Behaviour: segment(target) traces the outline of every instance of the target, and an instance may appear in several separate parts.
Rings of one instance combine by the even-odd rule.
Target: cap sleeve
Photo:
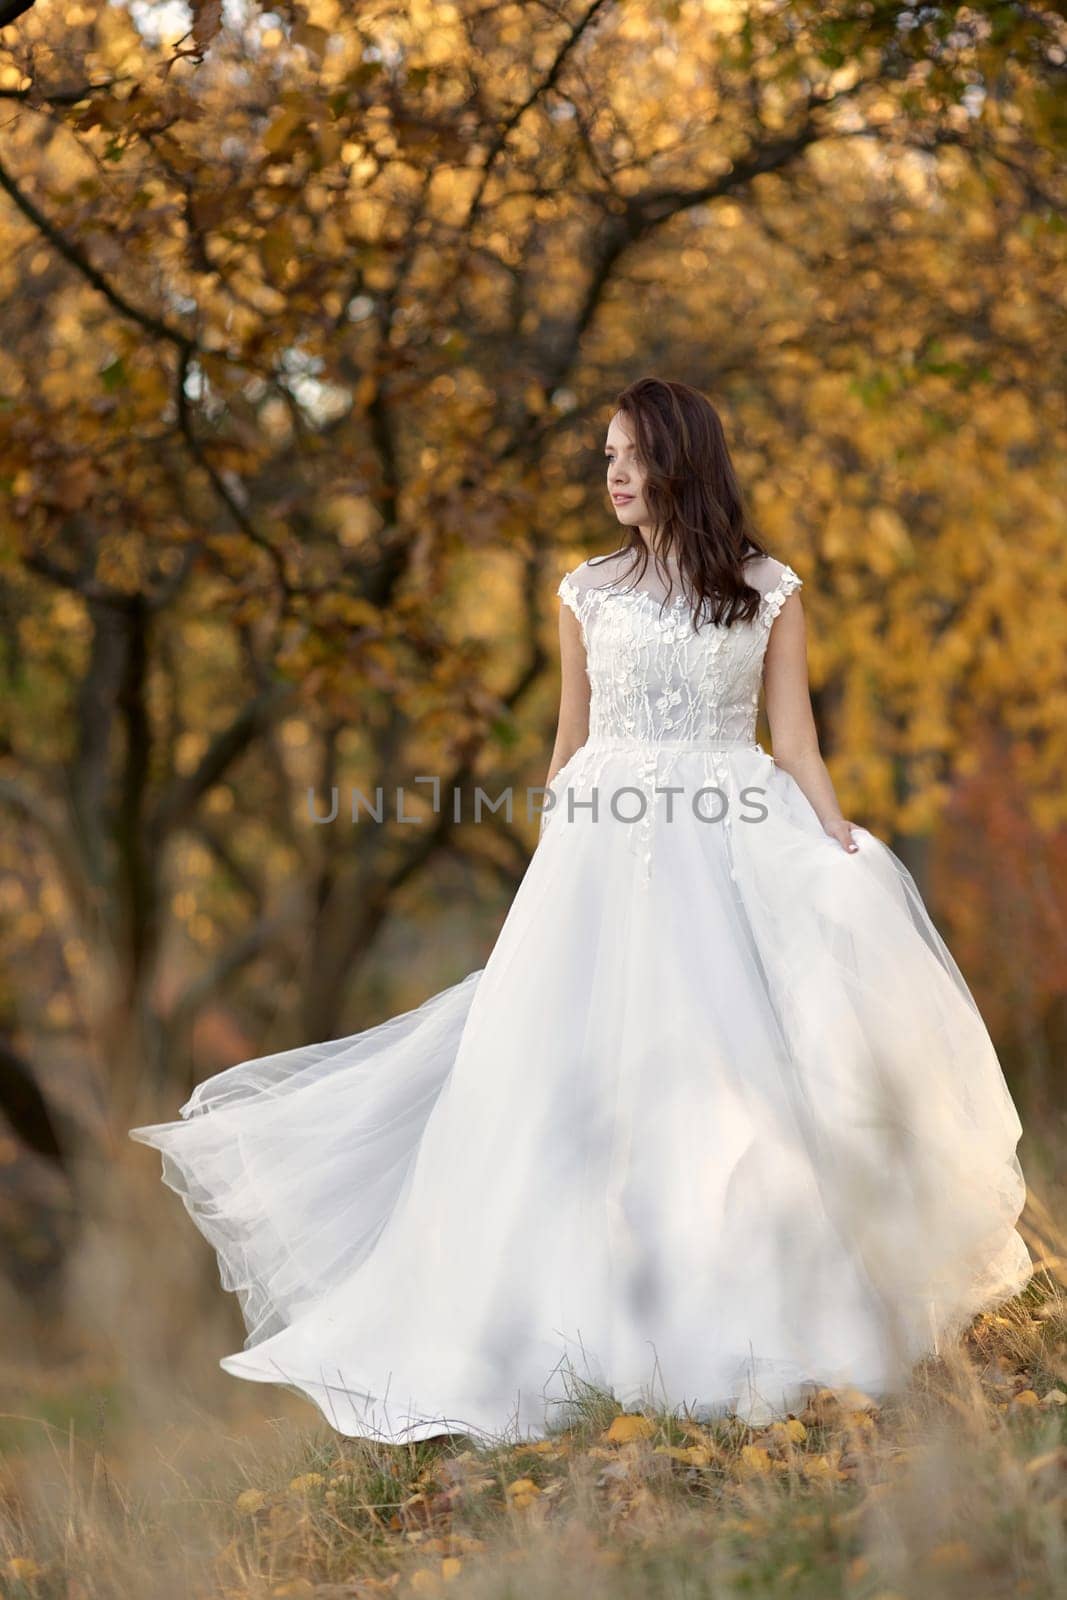
[[[765,626],[769,628],[779,613],[789,595],[802,587],[803,581],[800,577],[789,565],[783,564],[782,569],[774,586],[762,598],[760,614]]]
[[[580,604],[580,591],[569,573],[563,576],[557,589],[557,594],[581,622],[582,616]]]

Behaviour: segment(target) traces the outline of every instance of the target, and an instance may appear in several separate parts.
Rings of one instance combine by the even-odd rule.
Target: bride
[[[881,1396],[904,1384],[911,1365],[1027,1283],[1033,1267],[1016,1225],[1026,1193],[1015,1149],[1022,1129],[982,1018],[907,869],[880,838],[844,818],[819,749],[809,696],[801,576],[765,551],[745,512],[718,414],[702,394],[681,383],[644,378],[621,392],[606,437],[607,487],[624,543],[565,574],[559,586],[562,697],[537,846],[485,966],[412,1010],[355,1035],[241,1062],[200,1084],[174,1121],[129,1130],[162,1153],[163,1175],[217,1253],[223,1286],[238,1295],[248,1334],[242,1350],[221,1358],[228,1373],[306,1394],[340,1433],[400,1443],[444,1432],[542,1438],[589,1389],[611,1392],[619,1403],[763,1421],[797,1407],[809,1385],[852,1385]],[[774,755],[754,739],[761,684]]]

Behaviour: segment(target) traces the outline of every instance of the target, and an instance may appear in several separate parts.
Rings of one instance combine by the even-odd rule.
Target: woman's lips
[[[619,496],[617,495],[612,497],[615,504],[620,505],[628,503],[635,497],[631,495],[627,495]]]

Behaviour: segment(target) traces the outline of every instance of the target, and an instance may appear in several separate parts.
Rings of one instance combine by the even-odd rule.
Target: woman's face
[[[644,497],[645,471],[644,465],[635,453],[635,446],[628,419],[621,412],[614,415],[609,425],[605,449],[607,465],[607,487],[619,522],[628,526],[646,524],[650,521]]]

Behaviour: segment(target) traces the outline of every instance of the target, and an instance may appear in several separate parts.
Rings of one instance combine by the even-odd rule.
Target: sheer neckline
[[[627,557],[631,558],[628,564],[620,567],[617,576],[620,582],[627,582],[640,563],[633,549],[621,549],[590,558],[587,564],[591,570],[596,571],[614,561]],[[646,582],[649,575],[659,582],[661,573],[665,571],[673,589],[681,583],[681,570],[676,561],[657,557],[650,551],[642,577]],[[626,593],[645,593],[658,600],[665,598],[656,588],[644,587],[618,591]],[[751,550],[743,557],[743,565],[763,557],[762,552]],[[684,594],[678,597],[684,600]]]
[[[657,617],[670,617],[675,620],[682,608],[686,608],[686,613],[692,621],[695,614],[684,593],[668,598],[647,590],[618,587],[593,587],[587,592],[591,595],[598,595],[602,600],[615,599],[628,602],[633,601],[641,601],[651,608]]]

